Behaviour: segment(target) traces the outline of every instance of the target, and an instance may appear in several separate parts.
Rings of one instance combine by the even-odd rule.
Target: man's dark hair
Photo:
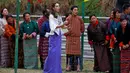
[[[72,11],[74,8],[78,8],[78,6],[72,6],[71,9]]]
[[[29,12],[25,12],[23,15],[23,18],[25,18],[26,14],[30,14],[29,15],[31,14]]]
[[[97,17],[95,16],[97,15],[93,14],[89,16],[89,19],[90,21],[93,16]]]
[[[130,4],[124,4],[123,7],[123,11],[124,11],[130,7]]]

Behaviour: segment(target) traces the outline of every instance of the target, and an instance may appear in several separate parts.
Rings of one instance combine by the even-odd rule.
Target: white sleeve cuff
[[[49,33],[47,32],[46,31],[45,37],[49,37]]]

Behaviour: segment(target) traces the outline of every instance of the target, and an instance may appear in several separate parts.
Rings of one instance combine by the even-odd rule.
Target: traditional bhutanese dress
[[[9,46],[9,42],[7,38],[3,35],[0,35],[0,67],[10,67],[11,63],[10,60],[11,62],[10,57],[10,53]],[[4,28],[5,25],[7,24],[6,19],[2,18],[1,20],[0,18],[0,26],[3,30],[3,33],[5,29]],[[2,33],[1,32],[1,34],[2,34]]]
[[[40,56],[41,68],[43,69],[44,66],[43,65],[46,58],[48,54],[48,53],[49,41],[48,43],[49,39],[48,37],[45,37],[45,33],[48,31],[45,29],[50,29],[44,25],[49,25],[49,23],[47,23],[48,20],[47,19],[44,15],[43,17],[39,18],[38,21],[38,25],[40,32],[44,32],[42,33],[40,33],[40,37],[39,41],[38,52]],[[45,22],[46,20],[46,23],[43,22]]]
[[[87,31],[88,37],[88,41],[90,42],[91,41],[93,46],[92,46],[94,49],[94,71],[99,71],[103,72],[111,70],[109,59],[108,54],[108,50],[106,49],[108,49],[106,45],[105,44],[106,29],[106,25],[103,23],[99,21],[96,21],[98,22],[94,25],[95,24],[90,24],[88,27]]]
[[[130,47],[126,49],[121,48],[120,59],[120,73],[129,73],[130,71]],[[128,27],[126,27],[124,32],[122,32],[122,28],[121,25],[117,31],[117,39],[119,46],[121,42],[122,44],[123,42],[123,45],[129,44],[130,40],[130,35],[129,31],[130,33],[130,28]],[[119,47],[121,47],[120,45]]]
[[[62,44],[61,37],[61,33],[62,35],[61,29],[57,28],[59,29],[56,29],[57,26],[63,24],[62,19],[61,15],[60,17],[59,15],[56,19],[52,14],[49,16],[49,21],[51,32],[50,31],[51,35],[49,37],[49,45],[48,56],[45,61],[44,68],[44,72],[42,73],[62,73],[61,62],[61,42]]]
[[[14,65],[15,49],[15,33],[16,35],[15,27],[12,26],[8,24],[6,25],[5,26],[5,30],[4,37],[5,35],[8,39],[9,43],[9,47],[11,59],[11,67],[15,66]],[[22,46],[23,48],[22,41],[19,37],[19,45],[18,43],[19,47],[18,51],[19,49],[18,54],[18,66],[19,68],[23,68],[23,50]]]
[[[16,34],[15,28],[8,24],[6,24],[5,27],[5,31],[4,35],[7,39],[8,38],[9,43],[9,47],[11,60],[11,67],[14,66],[14,57],[15,43],[15,39],[14,41],[15,37],[15,32]],[[12,38],[13,36],[13,40]]]
[[[24,21],[20,26],[20,34],[23,38],[23,34],[26,34],[31,35],[32,33],[33,36],[33,38],[29,39],[27,39],[23,40],[23,44],[24,56],[24,68],[30,69],[34,69],[38,68],[38,53],[37,44],[36,35],[33,35],[34,34],[38,33],[38,27],[36,22],[35,21],[31,21],[28,23],[27,23]]]
[[[49,41],[48,37],[45,36],[46,34],[50,32],[49,21],[48,19],[47,21],[45,21],[41,27],[40,35],[41,39],[39,46],[39,54],[41,58],[40,58],[42,62],[41,63],[43,68],[44,66],[43,67],[44,63],[44,62],[46,58],[48,55],[48,50],[49,44],[48,39]]]
[[[112,56],[113,56],[109,46],[110,46],[109,42],[110,44],[110,29],[111,23],[113,19],[113,18],[110,17],[106,22],[107,29],[106,36],[108,36],[108,41],[107,39],[108,43],[107,46],[108,44],[108,52],[109,60],[111,67],[111,68],[110,72],[112,72],[113,67],[112,69],[113,65],[112,61],[113,63],[112,58],[113,60]]]
[[[77,67],[78,64],[80,64],[80,59],[81,51],[81,47],[80,42],[81,44],[80,39],[81,34],[84,32],[84,23],[82,19],[78,16],[75,16],[71,15],[67,17],[66,21],[68,21],[68,24],[66,24],[70,29],[69,30],[66,34],[65,37],[66,35],[66,53],[69,58],[67,58],[67,61],[68,63],[66,64],[70,64],[69,65],[73,67],[71,67],[74,71],[76,69],[72,68],[75,67],[72,65],[75,65]],[[68,60],[71,61],[73,62],[68,62],[69,61]]]
[[[112,50],[113,54],[113,73],[120,73],[120,50],[117,43],[114,45],[114,49]],[[117,29],[119,28],[120,24],[120,22],[115,20],[112,20],[111,24],[109,25],[111,25],[110,28],[110,35],[114,34],[116,38],[117,34]]]

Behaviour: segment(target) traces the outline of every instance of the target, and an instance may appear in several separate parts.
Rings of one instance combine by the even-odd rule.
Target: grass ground
[[[92,69],[93,69],[93,60],[84,60],[84,64],[83,65],[84,67],[82,72],[78,72],[74,71],[68,72],[65,71],[66,64],[65,63],[66,60],[63,56],[62,61],[62,69],[63,73],[94,73]],[[43,70],[41,69],[34,69],[36,70],[32,69],[34,70],[30,69],[18,69],[18,73],[43,73]],[[12,68],[0,68],[0,73],[14,73],[14,69]],[[40,64],[39,62],[39,66],[40,68]]]

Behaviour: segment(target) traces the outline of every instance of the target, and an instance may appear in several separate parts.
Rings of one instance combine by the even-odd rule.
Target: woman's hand
[[[126,48],[129,48],[129,44],[126,44]]]
[[[61,26],[57,26],[56,29],[59,28],[64,27],[60,25]]]

